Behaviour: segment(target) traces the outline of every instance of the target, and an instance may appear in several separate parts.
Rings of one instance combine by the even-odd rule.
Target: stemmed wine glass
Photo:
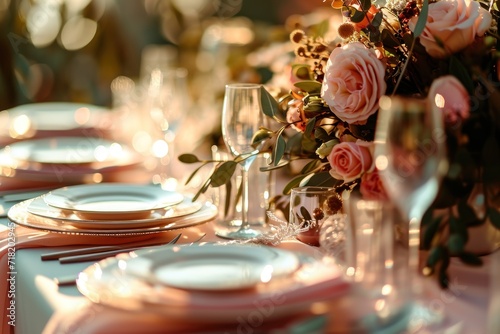
[[[435,108],[431,108],[425,100],[413,98],[394,96],[383,96],[379,101],[380,106],[375,135],[375,164],[380,173],[383,184],[389,197],[396,205],[409,223],[408,241],[409,245],[408,263],[410,272],[415,275],[419,270],[419,254],[421,221],[424,214],[434,200],[438,192],[441,179],[446,174],[448,167],[446,156],[446,138],[442,116]],[[422,291],[418,278],[412,284],[417,300]]]
[[[250,239],[259,236],[262,232],[251,227],[248,218],[248,171],[255,159],[258,152],[257,148],[252,147],[252,139],[254,135],[265,122],[265,116],[262,111],[261,100],[261,84],[256,84],[237,83],[226,85],[223,105],[222,120],[222,136],[227,147],[234,157],[241,157],[242,177],[241,185],[242,189],[242,201],[241,224],[238,230],[234,231],[221,231],[217,232],[218,236],[229,239]]]

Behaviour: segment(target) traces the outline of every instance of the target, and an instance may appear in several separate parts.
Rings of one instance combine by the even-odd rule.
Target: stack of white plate
[[[157,186],[120,183],[102,183],[70,186],[57,189],[49,192],[39,197],[27,200],[13,206],[8,213],[8,217],[17,224],[33,228],[57,232],[100,235],[105,234],[125,234],[154,233],[188,227],[206,222],[214,218],[217,213],[217,208],[211,203],[201,200],[193,200],[193,196],[164,190]]]
[[[124,144],[111,140],[111,112],[101,107],[83,104],[61,103],[37,103],[20,106],[0,112],[0,152],[0,183],[3,190],[9,189],[41,186],[42,183],[63,185],[96,182],[115,182],[122,181],[134,171],[141,170],[143,157]]]

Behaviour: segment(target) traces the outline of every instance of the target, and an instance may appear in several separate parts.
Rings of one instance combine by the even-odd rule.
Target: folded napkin
[[[74,300],[70,305],[65,305],[56,311],[42,334],[83,333],[88,334],[111,333],[214,333],[269,333],[276,329],[287,332],[287,328],[300,319],[308,319],[315,313],[311,305],[323,302],[331,302],[349,291],[349,286],[335,268],[323,266],[319,262],[301,268],[293,276],[268,283],[249,291],[210,293],[212,292],[192,292],[171,288],[163,287],[154,291],[158,303],[145,308],[131,311],[117,309],[103,305],[92,303],[85,299]],[[285,242],[282,247],[290,250],[304,249],[304,245],[297,242]]]
[[[54,247],[65,246],[116,245],[125,244],[130,247],[141,246],[156,243],[167,242],[180,232],[178,231],[172,231],[159,233],[127,236],[106,236],[84,235],[76,235],[48,232],[32,229],[17,225],[13,223],[9,223],[8,228],[0,231],[0,268],[0,278],[1,282],[7,282],[11,271],[15,271],[15,259],[10,255],[15,251],[26,248]],[[1,283],[0,286],[0,293],[2,301],[1,314],[3,320],[1,333],[9,333],[13,328],[5,320],[8,312],[7,308],[10,301],[8,297],[8,284]],[[14,263],[13,269],[9,269],[9,265]]]

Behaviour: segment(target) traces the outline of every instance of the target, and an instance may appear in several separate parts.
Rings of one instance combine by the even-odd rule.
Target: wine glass
[[[409,223],[408,238],[409,253],[408,264],[410,273],[414,274],[419,272],[419,254],[421,221],[424,214],[434,200],[438,192],[441,179],[446,174],[448,167],[446,156],[446,138],[442,116],[435,108],[431,108],[425,100],[413,98],[395,96],[391,97],[383,96],[379,103],[380,108],[377,122],[375,138],[375,164],[380,173],[383,184],[389,197],[395,204]],[[418,298],[423,290],[418,277],[411,285],[418,303]]]
[[[252,146],[252,138],[261,126],[265,125],[265,116],[263,113],[261,103],[261,84],[253,84],[237,83],[226,85],[223,104],[222,121],[222,136],[227,147],[234,157],[241,157],[242,177],[241,185],[242,189],[242,201],[241,224],[238,230],[234,231],[229,230],[216,232],[218,236],[229,239],[250,239],[258,236],[263,232],[251,227],[248,218],[248,172],[258,153],[258,149]]]

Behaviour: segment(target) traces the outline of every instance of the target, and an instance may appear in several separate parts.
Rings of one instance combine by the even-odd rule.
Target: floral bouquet
[[[282,159],[308,159],[302,170],[284,189],[285,193],[297,185],[318,185],[335,187],[339,192],[358,189],[365,198],[386,198],[384,187],[374,166],[373,142],[380,98],[384,95],[401,95],[428,99],[429,105],[442,115],[446,128],[449,170],[442,183],[439,194],[423,221],[425,231],[421,246],[431,251],[427,261],[429,272],[437,272],[441,286],[447,286],[448,280],[446,272],[450,256],[458,256],[468,264],[481,264],[480,257],[464,249],[468,237],[467,228],[488,222],[500,229],[500,126],[499,63],[497,25],[499,11],[496,2],[485,3],[471,0],[442,0],[429,3],[425,1],[388,0],[385,4],[373,3],[369,0],[334,0],[331,6],[341,12],[342,20],[335,25],[340,40],[329,42],[318,33],[333,28],[299,27],[289,35],[295,46],[296,61],[291,67],[291,80],[293,87],[287,92],[276,97],[278,102],[265,109],[266,114],[281,124],[278,130],[263,129],[256,139],[260,140],[267,135],[273,139],[273,164],[278,165]],[[483,188],[484,206],[479,210],[469,202],[471,193],[479,183]],[[446,215],[434,215],[435,209],[447,208]]]
[[[449,170],[442,183],[438,196],[424,218],[421,247],[430,250],[427,265],[430,273],[436,273],[442,286],[448,286],[447,268],[452,255],[469,264],[481,264],[480,257],[464,249],[468,239],[468,228],[489,222],[500,229],[500,124],[499,63],[497,25],[499,14],[497,1],[452,0],[424,1],[389,0],[385,2],[366,0],[333,0],[332,18],[313,26],[299,27],[290,34],[290,40],[295,46],[295,61],[290,67],[290,86],[281,93],[272,95],[265,89],[262,94],[264,113],[276,121],[274,127],[261,129],[254,138],[256,143],[266,140],[271,143],[273,161],[269,169],[281,167],[284,161],[304,160],[303,169],[285,186],[283,193],[288,194],[293,187],[306,185],[331,186],[339,192],[357,190],[367,198],[386,198],[386,192],[374,166],[373,143],[380,98],[385,95],[398,95],[428,99],[430,106],[442,114],[446,129]],[[234,169],[232,163],[225,162],[218,165],[202,191],[210,185],[221,186]],[[483,205],[480,211],[468,200],[478,184],[482,186]],[[181,160],[192,163],[201,161],[190,155],[184,155]],[[333,30],[337,32],[338,39],[326,40]],[[445,209],[446,215],[435,215],[436,209]]]

